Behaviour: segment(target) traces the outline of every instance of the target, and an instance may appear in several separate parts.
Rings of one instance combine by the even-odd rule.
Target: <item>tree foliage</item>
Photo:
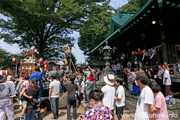
[[[100,5],[98,4],[94,4],[94,6],[89,18],[85,21],[84,26],[80,28],[80,36],[78,42],[78,44],[81,50],[84,51],[85,54],[90,51],[95,47],[101,42],[109,36],[110,30],[110,21],[113,14],[111,11],[113,9],[109,6],[109,2],[111,1],[107,0],[109,1],[105,1],[104,4]]]
[[[129,0],[127,4],[122,6],[123,7],[118,8],[118,10],[122,11],[135,12],[139,11],[140,10],[143,5],[144,7],[144,4],[149,0]]]
[[[37,48],[39,52],[39,57],[43,57],[44,59],[60,58],[62,53],[62,48],[60,47],[66,44],[70,44],[74,42],[74,38],[69,36],[74,30],[78,30],[80,26],[82,26],[84,21],[89,17],[90,13],[93,9],[94,5],[98,2],[102,2],[105,0],[90,0],[92,1],[86,0],[0,0],[0,13],[4,15],[8,19],[0,19],[0,39],[4,38],[4,41],[10,44],[16,43],[22,48]]]
[[[16,64],[12,62],[12,57],[14,57],[19,60],[23,58],[25,54],[21,53],[23,52],[15,54],[11,54],[11,53],[5,50],[0,47],[0,68],[2,69],[6,69],[4,70],[9,69],[10,65],[16,65]]]

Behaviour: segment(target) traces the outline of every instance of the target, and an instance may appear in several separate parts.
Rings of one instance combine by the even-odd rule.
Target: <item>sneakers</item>
[[[59,119],[52,116],[51,119],[57,119],[55,120]]]
[[[43,115],[47,115],[46,111],[45,113],[44,111]]]
[[[20,120],[24,120],[24,116],[22,116],[21,115]]]

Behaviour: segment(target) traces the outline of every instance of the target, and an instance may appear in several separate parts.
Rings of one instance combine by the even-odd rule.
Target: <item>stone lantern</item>
[[[114,53],[116,48],[115,47],[111,48],[112,47],[108,46],[108,42],[106,40],[106,44],[103,48],[99,48],[100,54],[103,54],[103,59],[105,62],[105,68],[103,70],[101,75],[101,79],[95,83],[98,84],[104,85],[105,84],[104,80],[104,76],[107,76],[109,74],[114,74],[114,73],[110,67],[110,62],[112,59],[112,53]]]

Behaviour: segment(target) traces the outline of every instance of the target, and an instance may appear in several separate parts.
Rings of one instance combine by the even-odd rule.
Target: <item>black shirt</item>
[[[28,103],[27,103],[27,109],[37,109],[38,108],[37,105],[39,105],[33,101],[36,100],[37,101],[38,100],[38,94],[39,92],[36,93],[35,95],[33,91],[33,88],[31,87],[28,88],[26,91],[25,91],[28,96],[33,96],[33,99],[27,99],[27,101]],[[33,99],[34,99],[34,100]]]
[[[49,89],[50,81],[48,80],[42,80],[42,95],[40,96],[44,97],[48,97],[49,95]]]

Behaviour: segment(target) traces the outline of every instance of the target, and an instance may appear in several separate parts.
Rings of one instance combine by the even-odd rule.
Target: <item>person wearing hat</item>
[[[108,74],[110,75],[104,76],[104,82],[107,84],[101,88],[102,92],[104,93],[104,97],[102,101],[103,105],[104,105],[110,108],[113,113],[114,109],[114,104],[115,90],[114,84],[115,82],[115,76],[112,74]]]
[[[154,106],[153,108],[154,100],[154,95],[151,89],[149,88],[148,83],[149,81],[147,77],[145,77],[145,73],[143,72],[137,72],[137,76],[136,79],[137,85],[141,88],[141,92],[137,102],[135,115],[135,119],[133,120],[148,120],[153,119],[152,116],[151,116],[154,111]]]
[[[17,96],[16,95],[16,92],[15,87],[10,84],[9,82],[5,82],[5,77],[2,75],[0,75],[0,120],[6,120],[6,115],[8,118],[8,120],[14,120],[14,110],[13,101],[13,97]]]

